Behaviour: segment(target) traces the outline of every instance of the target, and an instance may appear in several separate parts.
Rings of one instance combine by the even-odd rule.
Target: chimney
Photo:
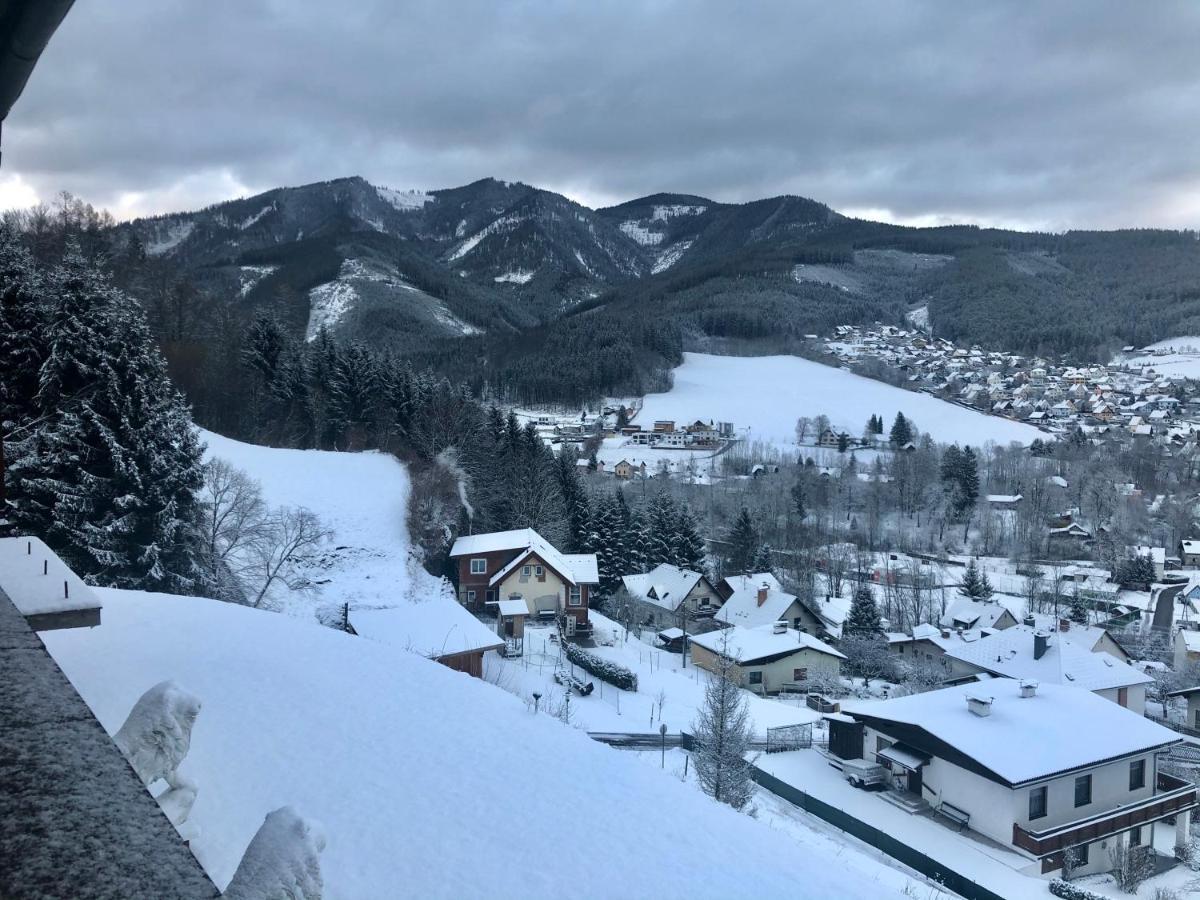
[[[972,714],[981,717],[985,717],[990,716],[992,703],[995,698],[975,695],[967,695],[966,699],[969,710]]]
[[[1069,631],[1071,623],[1069,619],[1065,618],[1060,618],[1058,630],[1064,633]]]
[[[949,628],[941,628],[941,637],[944,639],[949,639],[951,635],[951,632]]]
[[[769,591],[769,586],[764,582],[759,588],[757,592],[757,605],[760,607],[765,604]]]
[[[773,634],[785,634],[787,629],[787,624],[786,620],[780,620],[773,623]]]
[[[1043,630],[1038,630],[1034,635],[1034,659],[1039,660],[1044,656],[1047,651],[1049,642],[1049,634]]]
[[[1034,697],[1039,683],[1035,680],[1026,679],[1020,681],[1020,697],[1025,698]]]
[[[1031,614],[1026,616],[1023,620],[1023,624],[1028,627],[1034,627],[1036,624],[1036,618]]]

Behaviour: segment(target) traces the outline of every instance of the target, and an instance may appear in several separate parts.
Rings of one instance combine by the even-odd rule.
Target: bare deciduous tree
[[[259,585],[250,605],[260,607],[267,598],[273,586],[279,581],[294,591],[303,589],[307,582],[299,570],[299,564],[328,540],[332,532],[322,526],[315,514],[302,507],[280,509],[268,518],[254,547],[253,560],[249,568]]]

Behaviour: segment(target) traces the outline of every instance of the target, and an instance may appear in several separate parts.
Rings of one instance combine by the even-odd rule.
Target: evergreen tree
[[[902,412],[898,411],[889,434],[889,440],[892,446],[899,448],[911,442],[913,438],[912,431],[909,423]]]
[[[962,580],[958,588],[958,593],[962,596],[975,601],[984,602],[990,600],[993,594],[993,589],[985,572],[981,574],[974,559],[969,561]]]
[[[738,669],[729,655],[727,631],[722,648],[716,655],[716,670],[706,684],[704,701],[694,725],[694,748],[692,756],[696,768],[697,778],[703,790],[715,799],[741,810],[753,794],[753,782],[750,777],[750,767],[745,757],[749,750],[752,733],[746,701],[736,680]]]
[[[673,549],[674,564],[681,568],[702,573],[706,573],[706,551],[704,541],[700,534],[690,509],[685,505],[679,511]]]
[[[759,548],[759,540],[757,531],[747,509],[743,506],[726,537],[727,574],[745,574],[752,573],[756,554]]]
[[[798,518],[802,521],[808,516],[808,494],[805,477],[803,473],[793,486],[791,490],[791,495],[794,509]]]
[[[756,574],[773,572],[772,552],[770,546],[764,543],[757,548],[750,566],[751,572]]]
[[[849,436],[844,432],[840,432],[837,437],[837,449],[838,453],[845,453],[849,445]]]
[[[875,601],[874,595],[869,585],[860,583],[854,594],[851,607],[843,629],[845,634],[866,635],[882,634],[881,617]]]
[[[1077,624],[1084,625],[1088,625],[1088,608],[1077,589],[1071,598],[1069,607],[1068,618],[1073,622]]]
[[[653,497],[646,511],[646,565],[648,569],[662,563],[671,563],[675,557],[675,537],[680,512],[668,491],[664,487]]]

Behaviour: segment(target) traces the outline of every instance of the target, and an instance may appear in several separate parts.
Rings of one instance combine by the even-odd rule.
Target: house
[[[754,627],[737,626],[690,637],[692,659],[696,666],[715,672],[720,669],[722,657],[735,663],[735,679],[740,686],[759,693],[775,693],[782,690],[803,689],[818,673],[824,678],[839,677],[841,661],[847,657],[834,648],[812,636],[789,627],[785,621]]]
[[[986,683],[946,688],[884,701],[843,704],[843,712],[855,722],[831,722],[830,746],[844,759],[862,758],[882,764],[892,772],[893,787],[915,805],[928,804],[954,827],[966,828],[1038,862],[1043,875],[1064,868],[1064,853],[1071,850],[1074,875],[1109,871],[1114,855],[1110,849],[1139,845],[1154,848],[1154,831],[1174,817],[1176,846],[1189,842],[1189,814],[1198,803],[1195,785],[1158,770],[1158,754],[1181,741],[1174,732],[1085,690],[1063,684],[1039,684],[1031,680],[995,679]]]
[[[1141,557],[1149,557],[1154,567],[1156,581],[1161,581],[1163,577],[1166,567],[1166,551],[1164,547],[1143,546],[1127,547],[1129,554]]]
[[[704,574],[663,563],[647,573],[622,576],[623,587],[637,608],[637,621],[648,623],[656,629],[668,627],[696,617],[712,616],[721,606],[721,599],[715,588]]]
[[[102,605],[90,587],[48,546],[37,537],[0,537],[0,591],[7,595],[33,631],[42,631],[100,625]]]
[[[1144,713],[1146,686],[1153,678],[1105,653],[1094,653],[1068,639],[1064,635],[1024,623],[983,638],[974,644],[955,647],[946,651],[950,657],[974,667],[976,671],[1014,680],[1034,679],[1043,684],[1064,684],[1089,690],[1140,715]]]
[[[817,442],[817,446],[824,448],[830,448],[834,449],[838,448],[841,440],[847,436],[828,428],[820,432]]]
[[[1185,539],[1180,541],[1180,554],[1182,563],[1184,567],[1200,567],[1200,539]]]
[[[1187,705],[1187,713],[1185,721],[1185,726],[1195,732],[1200,733],[1200,686],[1193,686],[1168,692],[1167,696],[1185,698]]]
[[[1023,499],[1022,494],[990,494],[986,497],[988,505],[991,509],[1000,510],[1015,510]]]
[[[1096,625],[1082,625],[1065,618],[1056,619],[1052,616],[1037,614],[1032,616],[1035,626],[1049,632],[1057,631],[1062,639],[1067,640],[1092,653],[1105,653],[1122,663],[1131,664],[1132,658],[1129,653],[1107,629]]]
[[[938,623],[944,628],[957,629],[979,629],[992,628],[1001,630],[1018,625],[1017,621],[1010,611],[999,603],[975,601],[967,597],[959,597],[949,607]]]
[[[778,581],[768,572],[755,575],[747,575],[724,579],[725,583],[733,582],[733,591],[726,596],[723,604],[714,617],[714,621],[722,625],[754,627],[772,624],[781,620],[788,622],[793,628],[808,628],[816,624],[815,616],[793,595],[784,591]]]
[[[958,679],[975,675],[979,669],[946,654],[950,649],[960,646],[974,643],[994,632],[990,629],[955,630],[948,627],[939,627],[929,624],[921,624],[913,627],[910,635],[901,632],[885,634],[889,651],[910,665],[940,666],[946,680]]]
[[[1181,673],[1188,668],[1200,664],[1200,631],[1189,629],[1182,629],[1177,631],[1174,640],[1174,654],[1173,667],[1177,673]]]
[[[532,528],[459,537],[451,548],[450,558],[458,564],[458,600],[472,611],[482,611],[491,601],[519,599],[525,601],[529,615],[547,617],[563,614],[575,621],[567,624],[568,629],[590,630],[588,611],[592,591],[599,581],[596,554],[562,554]]]
[[[623,458],[613,468],[613,473],[617,479],[627,480],[636,476],[644,476],[646,467],[644,462],[636,465]]]
[[[484,653],[504,648],[505,641],[461,606],[444,597],[436,597],[425,601],[409,603],[391,608],[349,610],[348,623],[352,632],[362,637],[380,642],[436,660],[449,668],[477,678],[482,677]]]

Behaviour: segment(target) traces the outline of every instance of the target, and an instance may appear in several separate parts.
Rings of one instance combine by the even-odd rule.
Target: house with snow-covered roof
[[[487,652],[501,649],[505,642],[499,635],[445,595],[389,608],[348,610],[347,618],[350,630],[357,635],[432,659],[456,671],[464,672],[474,677],[482,677],[484,656]]]
[[[524,600],[530,616],[553,617],[562,615],[574,621],[567,624],[568,630],[590,631],[588,614],[591,592],[599,582],[596,554],[563,554],[532,528],[514,530],[458,537],[451,549],[450,556],[458,565],[458,599],[467,608],[482,612],[488,603],[500,600]]]
[[[795,596],[785,591],[776,578],[768,572],[751,575],[734,576],[724,579],[719,589],[723,593],[730,588],[723,604],[714,617],[714,621],[723,625],[753,627],[769,625],[782,620],[787,622],[793,627],[810,627],[815,619],[813,615]]]
[[[679,624],[681,620],[712,616],[721,606],[721,598],[707,577],[701,573],[662,563],[649,572],[622,576],[622,585],[636,609],[638,621],[648,623],[657,629]]]
[[[1188,843],[1190,811],[1198,805],[1196,785],[1158,770],[1160,755],[1181,740],[1176,733],[1087,691],[1067,685],[1001,678],[881,701],[844,703],[843,712],[852,722],[831,722],[830,746],[844,759],[865,759],[890,769],[893,789],[913,808],[930,808],[956,829],[968,829],[1027,857],[1043,875],[1063,869],[1065,853],[1070,853],[1074,875],[1109,871],[1117,854],[1109,851],[1134,846],[1155,847],[1155,830],[1173,826],[1176,845]]]
[[[938,622],[943,628],[960,629],[973,629],[994,628],[1000,630],[1017,625],[1016,619],[1007,608],[996,602],[977,601],[967,597],[959,597],[949,607]]]
[[[977,673],[978,669],[946,654],[953,648],[973,644],[993,633],[993,629],[955,629],[927,624],[913,626],[911,633],[895,632],[885,634],[889,651],[910,666],[938,666],[943,671],[945,680],[955,679]]]
[[[1200,665],[1200,630],[1184,628],[1176,632],[1173,643],[1174,651],[1173,667],[1177,672],[1181,672],[1190,667]]]
[[[6,594],[34,632],[61,628],[88,627],[100,624],[102,604],[93,591],[50,547],[35,536],[0,538],[0,592]]]
[[[1023,623],[983,638],[975,644],[961,646],[946,650],[948,655],[980,672],[986,672],[999,677],[1017,680],[1035,679],[1043,684],[1064,684],[1090,691],[1140,715],[1145,711],[1146,685],[1153,681],[1151,677],[1106,653],[1094,653],[1057,632],[1052,632]]]
[[[839,676],[841,663],[846,657],[831,646],[804,632],[788,627],[785,621],[755,627],[735,626],[690,637],[692,659],[696,666],[715,672],[720,670],[722,658],[733,662],[736,680],[740,686],[759,693],[774,693],[787,690],[803,690],[815,677],[834,678]]]

